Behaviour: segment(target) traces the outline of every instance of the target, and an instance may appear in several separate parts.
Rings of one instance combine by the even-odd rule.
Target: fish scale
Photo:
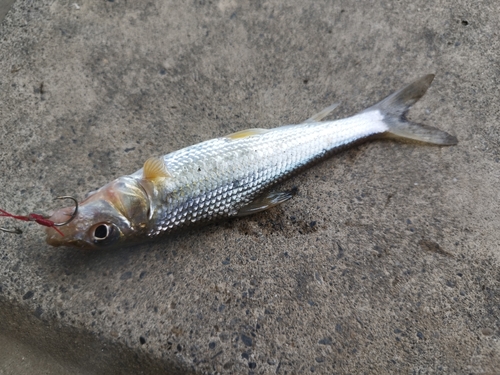
[[[233,139],[225,137],[204,142],[164,156],[163,160],[166,168],[173,176],[177,184],[164,184],[154,203],[157,208],[156,225],[150,229],[148,236],[153,237],[189,224],[238,215],[238,211],[265,191],[297,170],[332,152],[360,139],[386,131],[388,127],[382,123],[382,115],[371,113],[358,115],[348,119],[328,122],[309,123],[272,129],[262,134],[258,134],[241,139]],[[141,170],[135,174],[139,179],[142,174]],[[168,195],[172,199],[165,199]],[[195,187],[190,189],[184,186]]]

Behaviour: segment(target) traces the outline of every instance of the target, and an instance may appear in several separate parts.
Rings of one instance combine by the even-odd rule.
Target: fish
[[[46,241],[49,245],[75,247],[86,249],[103,249],[134,244],[160,237],[182,228],[226,218],[239,217],[263,211],[287,201],[293,197],[293,191],[281,191],[273,188],[279,183],[301,170],[327,157],[355,144],[377,138],[392,138],[445,146],[455,145],[459,142],[455,136],[433,127],[412,122],[407,119],[408,109],[425,94],[434,78],[434,74],[428,74],[390,95],[376,104],[350,117],[332,121],[322,121],[337,105],[330,106],[300,124],[288,125],[269,129],[259,128],[248,129],[196,144],[159,157],[154,156],[145,161],[143,167],[134,173],[117,178],[91,194],[79,204],[73,220],[63,226],[46,228]],[[73,213],[73,206],[56,210],[48,219],[54,222],[66,221]]]

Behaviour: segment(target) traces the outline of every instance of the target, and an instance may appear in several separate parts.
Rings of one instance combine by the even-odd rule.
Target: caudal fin
[[[375,105],[365,110],[365,112],[377,110],[384,116],[383,122],[387,125],[389,129],[385,134],[386,137],[393,138],[401,138],[439,145],[456,145],[458,141],[456,137],[438,129],[430,126],[414,123],[407,120],[406,115],[410,107],[420,99],[426,92],[434,78],[434,74],[429,74],[415,81],[407,86],[392,94]]]

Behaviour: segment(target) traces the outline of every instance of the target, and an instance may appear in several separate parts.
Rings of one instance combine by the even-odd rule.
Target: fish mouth
[[[63,223],[67,221],[73,214],[74,212],[74,208],[70,207],[66,207],[58,210],[53,213],[49,218],[52,222],[56,223],[56,226],[59,223]]]
[[[76,221],[72,219],[72,221],[61,226],[49,227],[46,228],[46,243],[52,246],[58,247],[59,246],[75,246],[80,247],[85,246],[84,243],[77,235]],[[57,224],[66,222],[74,213],[74,207],[67,207],[56,211],[47,219]]]
[[[65,246],[72,247],[87,248],[90,246],[86,242],[78,239],[73,238],[69,239],[65,239],[58,233],[52,228],[47,228],[46,233],[47,237],[46,238],[46,244],[56,247]]]

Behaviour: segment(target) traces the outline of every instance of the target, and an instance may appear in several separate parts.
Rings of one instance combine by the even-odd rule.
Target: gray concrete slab
[[[23,236],[0,234],[0,308],[2,329],[24,345],[32,345],[56,359],[66,355],[65,365],[93,373],[106,373],[117,363],[116,372],[163,372],[285,374],[302,373],[495,373],[500,364],[499,175],[499,11],[496,2],[448,1],[230,1],[129,1],[73,2],[40,0],[16,2],[0,26],[0,147],[1,175],[0,207],[20,214],[56,207],[51,198],[65,193],[80,197],[116,177],[137,170],[149,156],[159,155],[203,140],[250,127],[269,127],[300,121],[333,102],[342,101],[337,117],[355,113],[423,74],[436,73],[435,82],[423,100],[411,111],[410,118],[451,132],[461,140],[457,147],[443,148],[387,142],[365,144],[332,158],[284,184],[300,188],[295,199],[268,212],[175,235],[160,242],[111,251],[90,253],[47,247],[41,229],[25,225]],[[103,347],[111,348],[108,355],[84,362]]]

